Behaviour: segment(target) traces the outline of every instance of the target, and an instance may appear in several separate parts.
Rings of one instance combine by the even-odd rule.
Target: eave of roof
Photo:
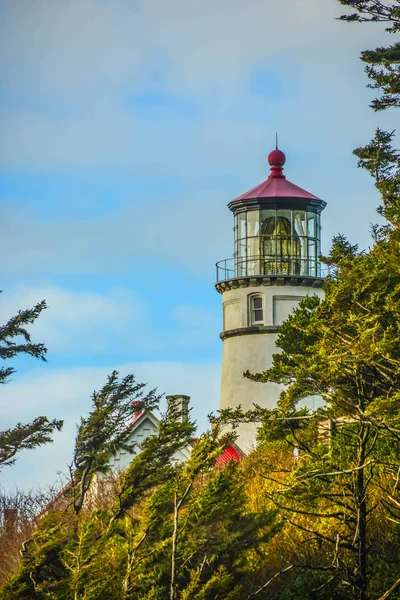
[[[128,429],[133,432],[144,420],[149,419],[157,428],[160,422],[158,418],[154,414],[154,413],[148,410],[143,411],[138,411],[134,416],[132,422],[128,425]]]

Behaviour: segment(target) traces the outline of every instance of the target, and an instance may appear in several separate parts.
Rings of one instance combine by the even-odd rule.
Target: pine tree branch
[[[18,423],[15,428],[0,432],[0,469],[7,465],[11,465],[15,463],[17,453],[25,449],[32,449],[47,443],[52,442],[52,435],[55,430],[60,431],[63,425],[63,421],[57,420],[49,421],[45,416],[40,416],[35,419],[30,424],[24,424]]]
[[[298,565],[292,564],[284,569],[278,572],[262,586],[257,590],[253,593],[247,596],[246,600],[251,600],[256,597],[261,593],[272,583],[279,577],[287,572],[293,569],[305,569],[319,571],[333,571],[337,570],[334,567],[330,566],[323,567],[319,566],[314,566],[305,564],[303,565]]]
[[[256,597],[261,593],[275,580],[282,575],[287,572],[295,568],[294,564],[290,565],[284,569],[278,572],[264,584],[255,592],[249,595],[246,600],[250,600]]]
[[[310,533],[316,537],[333,545],[336,547],[337,543],[337,540],[324,535],[314,530],[312,530],[303,526],[298,523],[294,522],[289,519],[288,522],[297,528],[308,533]],[[347,549],[353,552],[357,552],[357,549],[351,544],[344,542],[340,542],[340,547]]]
[[[352,474],[364,469],[369,466],[376,463],[375,459],[370,459],[360,466],[338,471],[326,472],[321,471],[315,474],[307,474],[302,477],[293,485],[288,487],[285,491],[290,491],[294,489],[305,482],[307,482],[316,478],[334,477],[339,475]]]
[[[391,588],[384,593],[378,600],[385,600],[394,592],[400,588],[400,577],[391,587]]]

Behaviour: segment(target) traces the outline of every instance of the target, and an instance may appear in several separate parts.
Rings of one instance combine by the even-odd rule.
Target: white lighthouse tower
[[[320,251],[320,214],[326,205],[324,201],[288,181],[283,174],[283,168],[286,158],[281,150],[276,149],[270,153],[268,159],[271,169],[268,179],[228,204],[234,216],[234,257],[217,263],[217,277],[216,290],[222,294],[223,316],[223,330],[220,336],[223,342],[223,348],[220,408],[234,408],[240,405],[244,411],[254,408],[254,404],[267,408],[273,408],[278,400],[280,389],[279,385],[257,383],[243,377],[243,373],[248,370],[253,373],[262,372],[271,366],[273,354],[278,351],[275,345],[280,326],[300,300],[309,295],[323,296],[321,270],[318,258]],[[244,451],[249,450],[255,442],[256,424],[250,423],[240,425],[238,443]]]

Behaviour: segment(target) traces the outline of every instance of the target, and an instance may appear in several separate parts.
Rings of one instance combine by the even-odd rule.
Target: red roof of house
[[[132,425],[143,415],[145,411],[138,411],[140,412],[136,412],[134,416],[131,424],[129,425]]]
[[[232,460],[238,462],[242,460],[242,456],[240,452],[232,445],[224,450],[221,455],[217,457],[216,462],[216,466],[220,467],[225,465]]]
[[[141,404],[142,400],[135,400],[134,399],[133,404],[137,411],[135,413],[131,422],[128,426],[128,428],[131,428],[140,418],[146,411],[142,410],[138,410],[139,405]]]
[[[283,173],[283,166],[286,160],[285,154],[281,151],[277,149],[269,154],[268,159],[271,169],[271,173],[268,179],[244,194],[231,201],[232,202],[266,198],[297,198],[311,200],[320,200],[319,198],[311,194],[305,190],[287,180]]]

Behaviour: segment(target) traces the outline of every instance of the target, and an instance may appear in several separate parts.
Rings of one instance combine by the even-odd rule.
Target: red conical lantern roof
[[[271,167],[271,172],[268,179],[244,194],[233,200],[229,204],[241,201],[263,199],[282,198],[291,199],[320,200],[319,198],[287,180],[283,173],[283,166],[286,161],[286,156],[281,150],[275,149],[268,155],[268,161]]]

